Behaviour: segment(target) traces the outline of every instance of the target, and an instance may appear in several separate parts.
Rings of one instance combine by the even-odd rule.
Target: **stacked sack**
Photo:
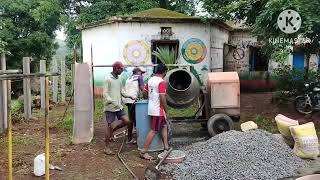
[[[277,125],[279,131],[287,144],[291,147],[294,145],[294,152],[298,157],[308,159],[315,159],[318,157],[319,153],[319,144],[318,139],[315,128],[314,123],[310,122],[302,125],[299,125],[298,121],[288,118],[280,114],[275,117],[275,118]]]
[[[276,116],[275,119],[278,129],[283,138],[286,143],[287,144],[292,148],[294,145],[294,140],[292,136],[289,128],[290,126],[294,126],[299,125],[299,122],[295,120],[289,118],[283,115],[280,114]]]

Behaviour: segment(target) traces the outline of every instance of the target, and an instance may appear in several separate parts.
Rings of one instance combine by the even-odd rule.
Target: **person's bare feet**
[[[110,148],[106,148],[104,151],[105,154],[108,155],[115,155],[115,154]]]
[[[132,140],[126,142],[126,144],[136,144],[138,142],[134,139],[130,139]]]
[[[140,152],[140,156],[142,159],[149,160],[154,160],[154,158],[147,153],[145,152]]]

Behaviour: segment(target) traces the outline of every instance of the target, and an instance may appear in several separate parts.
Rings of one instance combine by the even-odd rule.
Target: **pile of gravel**
[[[173,175],[173,179],[182,180],[180,179],[186,180],[195,179],[199,180],[216,179],[214,180],[224,179],[237,180],[250,179],[255,180],[260,179],[264,180],[273,179],[279,179],[296,175],[296,170],[300,167],[306,166],[306,162],[295,156],[292,149],[291,149],[285,144],[276,139],[271,133],[261,130],[248,131],[250,132],[229,131],[218,135],[205,142],[196,143],[188,147],[186,151],[186,158],[182,164],[169,164],[162,166],[161,170],[171,173]]]

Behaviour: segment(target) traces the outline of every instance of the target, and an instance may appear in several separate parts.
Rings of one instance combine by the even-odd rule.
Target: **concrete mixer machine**
[[[169,119],[172,123],[179,122],[186,122],[190,123],[199,122],[203,124],[207,128],[210,135],[213,136],[225,131],[232,130],[235,122],[239,121],[240,117],[240,86],[239,77],[237,72],[209,72],[207,78],[203,79],[206,81],[206,85],[202,85],[199,78],[190,71],[181,68],[177,68],[168,72],[165,78],[167,85],[167,102],[169,106],[176,108],[184,108],[188,107],[198,100],[199,107],[193,117],[174,117],[174,119]]]

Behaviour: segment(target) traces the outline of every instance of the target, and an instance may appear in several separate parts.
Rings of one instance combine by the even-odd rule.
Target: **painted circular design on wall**
[[[129,41],[125,46],[123,50],[123,55],[126,62],[130,64],[143,64],[147,62],[150,56],[150,49],[147,44],[143,41],[137,40],[131,40],[133,41]]]
[[[182,47],[182,54],[185,60],[189,63],[193,64],[197,64],[203,61],[205,57],[207,52],[205,44],[199,39],[195,38],[191,38],[184,43]]]

